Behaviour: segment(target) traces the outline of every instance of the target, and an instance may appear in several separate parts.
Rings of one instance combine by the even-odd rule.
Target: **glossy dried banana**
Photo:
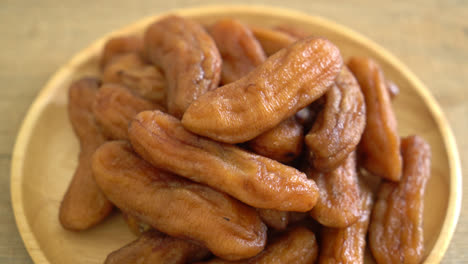
[[[341,70],[342,60],[339,49],[328,40],[320,38],[307,38],[296,43],[270,57],[263,63],[244,77],[237,81],[209,92],[200,97],[192,103],[183,116],[182,123],[185,128],[197,134],[211,138],[221,142],[234,143],[245,142],[271,129],[280,123],[311,103],[325,93]]]
[[[183,264],[201,260],[209,255],[210,253],[207,249],[186,240],[171,237],[163,234],[155,230],[151,230],[146,232],[136,240],[125,246],[111,253],[105,260],[104,264],[128,264],[132,263],[137,264],[152,264],[156,263],[173,264]]]
[[[265,247],[266,229],[255,210],[223,193],[214,190],[208,187],[156,169],[136,155],[129,144],[125,142],[116,141],[103,144],[94,154],[92,167],[96,181],[108,198],[121,210],[136,216],[156,229],[172,236],[191,239],[207,247],[216,255],[227,259],[236,260],[255,256]]]
[[[133,52],[133,53],[124,54],[116,58],[103,69],[102,78],[102,82],[105,84],[110,83],[114,83],[123,85],[133,92],[144,98],[153,102],[165,105],[166,89],[166,81],[164,76],[160,69],[144,61],[138,53]]]
[[[59,219],[62,226],[67,229],[78,231],[87,229],[99,223],[111,213],[113,206],[101,191],[93,178],[91,166],[91,158],[93,153],[101,144],[105,142],[105,138],[101,132],[92,112],[92,106],[98,91],[99,81],[93,78],[83,78],[71,84],[69,91],[69,97],[68,108],[69,118],[75,133],[80,141],[80,151],[78,161],[78,165],[62,201],[59,211]]]
[[[318,201],[316,205],[311,211],[311,216],[321,224],[330,227],[341,228],[349,226],[358,220],[360,215],[360,209],[359,185],[356,164],[356,155],[353,151],[344,162],[339,167],[332,171],[327,173],[320,172],[310,168],[307,172],[307,175],[316,182],[320,193]]]
[[[106,137],[112,139],[117,140],[119,139],[124,140],[128,140],[128,127],[130,122],[135,115],[145,110],[152,110],[157,109],[162,110],[162,107],[156,104],[132,94],[129,90],[122,86],[117,84],[104,84],[98,91],[93,107],[93,112]]]
[[[221,57],[214,41],[206,32],[202,26],[191,20],[176,16],[168,16],[148,26],[144,38],[144,45],[145,51],[150,61],[161,68],[165,75],[167,83],[167,108],[169,113],[179,118],[181,118],[188,106],[196,99],[205,93],[218,87],[219,82],[221,75]]]
[[[351,152],[355,150],[362,136],[366,123],[366,108],[363,95],[359,86],[356,80],[350,71],[345,66],[334,84],[330,88],[325,95],[325,103],[322,110],[319,113],[311,129],[305,137],[305,142],[308,147],[315,168],[325,172],[333,170],[342,163]]]
[[[219,21],[210,28],[210,32],[218,47],[223,60],[222,75],[222,83],[227,84],[237,80],[244,76],[266,60],[266,57],[261,46],[253,35],[250,29],[238,21],[233,19],[224,19]],[[258,154],[283,162],[289,162],[299,155],[302,150],[303,134],[303,129],[293,116],[270,130],[260,135],[249,142],[249,147]]]
[[[311,180],[307,179],[306,175],[295,169],[268,158],[253,154],[232,145],[216,142],[196,135],[184,129],[178,119],[159,111],[147,111],[138,114],[129,127],[129,137],[134,148],[143,158],[157,167],[171,172],[197,182],[203,183],[229,194],[243,202],[257,208],[275,209],[285,211],[308,211],[315,205],[318,193],[315,183]]]
[[[348,61],[348,66],[356,78],[364,95],[366,106],[366,126],[358,149],[361,161],[364,167],[373,174],[389,180],[396,181],[400,181],[402,164],[400,152],[400,140],[397,129],[397,121],[394,113],[392,107],[389,94],[383,73],[379,65],[371,59],[363,57],[353,57]]]
[[[266,60],[266,56],[261,46],[248,27],[236,20],[232,19],[222,19],[209,28],[209,32],[216,43],[222,58],[222,70],[221,81],[223,84],[227,84],[236,81],[247,74]]]
[[[430,177],[431,161],[431,153],[430,146],[421,138],[417,136],[411,136],[401,140],[401,149],[403,160],[403,172],[402,177],[399,183],[384,181],[381,185],[378,194],[378,198],[373,209],[369,232],[369,242],[372,253],[378,263],[405,263],[412,264],[421,262],[424,252],[423,224],[424,194],[427,181]]]
[[[348,227],[342,228],[338,228],[322,227],[321,236],[319,258],[319,264],[352,263],[358,264],[360,263],[364,263],[364,258],[366,246],[366,238],[373,202],[373,193],[368,188],[360,186],[360,217],[356,222]]]

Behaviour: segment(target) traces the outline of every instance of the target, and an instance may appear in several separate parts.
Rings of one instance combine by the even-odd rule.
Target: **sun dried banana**
[[[121,84],[127,87],[128,89],[142,97],[155,103],[164,104],[165,106],[166,88],[166,81],[164,76],[160,69],[159,69],[153,65],[146,63],[139,54],[134,52],[132,53],[124,54],[116,58],[103,69],[102,77],[102,81],[104,84],[111,83]]]
[[[325,103],[322,110],[319,113],[311,129],[305,137],[305,142],[308,147],[315,168],[321,171],[331,171],[341,164],[351,151],[355,150],[360,140],[366,124],[366,108],[363,95],[359,86],[356,80],[350,71],[345,66],[341,73],[325,95]]]
[[[373,193],[367,188],[360,184],[360,215],[358,221],[348,227],[342,228],[338,228],[322,227],[319,256],[319,264],[351,263],[355,264],[364,263],[364,258],[366,246],[366,236],[368,228],[370,216],[373,204]]]
[[[215,43],[202,26],[192,20],[172,15],[155,22],[147,28],[144,38],[144,46],[147,56],[152,63],[160,67],[163,71],[165,75],[167,83],[167,108],[169,113],[179,118],[181,118],[188,106],[196,99],[205,93],[218,87],[219,82],[221,75],[221,58]]]
[[[358,147],[360,159],[364,167],[373,174],[392,181],[399,181],[401,176],[401,169],[400,140],[397,129],[397,121],[394,113],[392,107],[389,94],[383,73],[379,65],[371,59],[363,57],[353,57],[348,61],[348,66],[356,78],[364,95],[366,106],[366,125],[359,147]]]
[[[369,242],[372,253],[378,263],[405,263],[412,264],[421,262],[424,252],[423,224],[424,194],[427,181],[430,177],[431,161],[431,153],[430,146],[421,138],[417,136],[411,136],[401,140],[401,151],[403,159],[403,172],[401,180],[397,183],[389,181],[384,181],[381,185],[378,194],[378,198],[373,209],[369,232]]]
[[[356,155],[353,151],[344,162],[339,167],[332,171],[327,173],[316,171],[311,168],[307,171],[307,175],[317,183],[320,195],[317,203],[311,211],[311,216],[321,224],[330,227],[341,228],[349,226],[358,220],[360,215],[360,209],[359,185],[356,164]]]
[[[265,245],[266,235],[266,227],[261,221],[255,209],[243,204],[227,195],[200,184],[189,181],[175,175],[167,173],[155,168],[136,155],[129,144],[125,142],[115,141],[103,144],[94,154],[92,167],[96,181],[108,198],[121,210],[137,217],[154,228],[172,236],[194,240],[210,249],[216,255],[227,259],[236,260],[251,257],[259,253]]]
[[[342,60],[339,49],[328,40],[320,38],[306,38],[278,52],[248,74],[237,81],[204,94],[192,103],[183,116],[182,123],[185,128],[197,134],[211,138],[218,141],[230,143],[238,143],[245,142],[271,129],[280,123],[311,103],[325,93],[341,70]]]
[[[236,81],[247,74],[256,67],[265,61],[266,57],[261,46],[252,33],[250,29],[238,21],[233,19],[224,19],[219,21],[210,27],[210,33],[215,41],[221,54],[223,60],[222,75],[222,83],[227,84]],[[251,140],[248,145],[255,153],[283,162],[289,162],[299,155],[302,150],[303,136],[303,129],[293,116],[270,130]]]
[[[108,216],[112,209],[112,205],[101,191],[93,178],[91,166],[91,158],[93,153],[101,144],[105,142],[105,139],[99,128],[92,111],[92,106],[98,91],[99,81],[93,78],[83,78],[71,84],[69,91],[68,111],[71,124],[80,142],[80,149],[78,165],[62,201],[59,212],[59,219],[62,226],[67,229],[78,231],[87,229],[99,223]]]
[[[233,19],[222,19],[209,28],[209,32],[216,43],[222,58],[222,70],[221,81],[223,84],[227,84],[236,81],[247,74],[256,67],[266,60],[266,56],[262,48],[257,40],[253,35],[249,28],[238,21]]]
[[[93,112],[106,137],[115,140],[120,139],[124,140],[128,139],[128,127],[129,123],[136,114],[145,110],[152,110],[157,109],[162,110],[162,107],[152,102],[139,97],[133,94],[124,87],[117,84],[104,84],[98,91],[93,107]]]
[[[196,135],[184,129],[178,119],[159,111],[147,111],[138,114],[129,127],[129,137],[134,148],[143,158],[157,167],[171,172],[197,182],[203,183],[229,194],[243,202],[257,208],[275,209],[285,211],[308,211],[315,205],[318,194],[317,187],[312,180],[307,179],[306,175],[295,169],[270,159],[243,150],[236,146],[216,142]]]

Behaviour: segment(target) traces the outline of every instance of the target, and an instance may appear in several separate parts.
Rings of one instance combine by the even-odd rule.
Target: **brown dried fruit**
[[[83,78],[71,84],[69,91],[69,96],[68,111],[71,124],[80,142],[80,149],[78,165],[62,201],[59,213],[59,219],[62,226],[67,229],[77,231],[87,229],[101,222],[112,210],[112,205],[107,199],[94,181],[91,166],[91,157],[94,152],[105,140],[99,129],[92,112],[92,105],[98,92],[99,82],[97,79],[89,78]]]
[[[293,115],[292,116],[279,124],[278,126],[262,134],[250,141],[248,143],[249,148],[258,154],[284,163],[292,161],[301,154],[304,136],[303,128]]]
[[[161,263],[168,264],[181,264],[190,263],[194,261],[198,261],[210,255],[208,250],[200,246],[185,240],[180,239],[167,236],[155,230],[151,230],[146,232],[136,240],[125,246],[111,253],[105,260],[105,264],[128,264],[132,263],[145,264]]]
[[[393,111],[383,72],[377,63],[370,59],[362,57],[363,58],[351,58],[347,65],[355,76],[360,86],[365,99],[366,107],[366,126],[358,148],[361,161],[364,168],[376,175],[392,181],[399,181],[401,174],[401,169],[400,140],[397,129],[397,121]]]
[[[282,264],[286,263],[291,264],[297,264],[314,263],[317,258],[318,252],[318,247],[314,233],[304,227],[297,227],[288,231],[278,239],[272,243],[268,244],[264,251],[250,259],[235,262],[219,259],[215,259],[202,263],[209,264],[238,264],[242,263],[247,264]]]
[[[352,152],[339,167],[332,171],[327,173],[319,172],[309,168],[307,175],[315,181],[319,189],[320,194],[317,204],[311,211],[311,216],[320,223],[325,226],[339,228],[347,227],[357,221],[360,215],[360,204],[358,176],[356,165],[356,157],[355,152]]]
[[[145,232],[151,229],[152,229],[151,226],[146,223],[145,223],[135,216],[130,213],[122,212],[122,216],[128,227],[131,232],[137,236],[141,235]]]
[[[341,70],[342,64],[342,59],[338,48],[326,39],[318,38],[307,38],[296,43],[270,57],[263,63],[244,77],[237,81],[209,92],[200,97],[190,105],[183,117],[182,122],[185,128],[193,132],[222,142],[233,143],[245,142],[271,129],[303,108],[325,93]]]
[[[100,63],[101,68],[106,67],[108,63],[112,62],[116,58],[127,53],[141,53],[143,49],[143,42],[141,38],[136,36],[118,36],[120,37],[115,37],[108,39],[103,48]]]
[[[94,154],[92,166],[96,181],[108,198],[120,209],[136,216],[156,229],[175,237],[189,238],[207,247],[216,255],[228,259],[234,260],[251,257],[259,253],[264,248],[266,237],[266,227],[261,221],[256,211],[225,194],[214,190],[206,186],[198,184],[159,170],[150,165],[135,154],[128,143],[122,142],[110,142],[101,146]]]
[[[424,195],[426,184],[430,176],[430,166],[431,153],[430,146],[421,138],[417,136],[411,136],[401,140],[401,150],[403,158],[403,174],[399,183],[385,181],[381,184],[377,201],[373,209],[369,233],[369,242],[372,253],[378,263],[420,263],[424,252],[423,223],[423,219]]]
[[[233,19],[222,19],[212,26],[209,31],[215,42],[218,48],[222,58],[222,70],[221,81],[223,84],[227,84],[236,81],[247,74],[257,66],[264,62],[266,60],[266,56],[262,48],[257,40],[253,35],[250,29],[238,21]]]
[[[144,38],[145,51],[150,61],[161,68],[165,74],[167,85],[167,107],[170,114],[180,118],[192,101],[205,93],[218,87],[221,74],[221,58],[215,43],[212,38],[208,35],[201,25],[191,20],[176,16],[168,16],[154,23],[147,28]]]
[[[298,170],[262,156],[253,154],[232,145],[216,142],[193,134],[183,128],[179,120],[167,114],[157,111],[147,111],[138,114],[129,127],[129,136],[134,149],[146,160],[159,168],[170,171],[194,181],[203,183],[227,193],[249,205],[259,208],[264,208],[288,211],[306,211],[311,209],[317,201],[318,192],[315,183]]]
[[[255,37],[260,43],[267,56],[270,56],[280,50],[289,46],[299,39],[298,38],[285,33],[278,30],[267,28],[255,26],[250,27]]]
[[[363,95],[359,86],[356,80],[350,71],[345,66],[341,73],[325,95],[325,102],[323,110],[319,113],[312,128],[305,137],[305,142],[308,147],[315,168],[321,171],[331,171],[341,164],[346,157],[355,149],[360,140],[366,124],[366,108]]]
[[[146,99],[156,103],[165,104],[166,84],[165,78],[161,70],[154,66],[146,63],[138,53],[127,53],[116,58],[103,69],[102,80],[104,84],[109,83],[114,83],[121,84],[127,87],[128,89]]]
[[[223,60],[222,75],[222,83],[227,84],[236,81],[247,74],[267,59],[261,46],[253,35],[250,29],[238,21],[233,19],[224,19],[219,21],[210,28],[210,33],[215,41],[221,54]],[[303,135],[302,127],[292,116],[270,130],[260,135],[249,142],[249,147],[258,154],[283,162],[289,162],[299,155],[302,149]]]
[[[289,220],[289,216],[290,212],[274,210],[272,209],[259,209],[257,210],[259,214],[259,215],[264,223],[268,226],[278,230],[282,230],[286,228],[288,226]]]
[[[319,257],[319,264],[338,263],[364,263],[364,259],[366,244],[366,236],[368,228],[370,216],[373,204],[373,194],[369,189],[361,185],[360,192],[360,216],[358,221],[348,227],[342,228],[334,228],[326,227],[322,228]]]
[[[155,109],[162,110],[162,107],[149,101],[134,95],[123,86],[116,84],[104,84],[98,91],[93,107],[93,112],[97,121],[101,127],[104,134],[111,139],[120,139],[124,140],[128,139],[128,127],[130,122],[135,115],[145,110],[153,110]]]

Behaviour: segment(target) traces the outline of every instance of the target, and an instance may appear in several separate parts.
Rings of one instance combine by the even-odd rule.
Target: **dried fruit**
[[[325,95],[325,103],[322,110],[318,115],[312,128],[305,137],[305,141],[313,160],[313,164],[315,168],[321,171],[331,171],[341,164],[346,157],[356,148],[360,140],[366,124],[366,108],[361,90],[356,80],[350,71],[345,66],[341,73]]]
[[[59,219],[62,226],[67,229],[76,231],[85,230],[101,222],[112,211],[112,205],[107,199],[94,181],[91,166],[91,157],[94,152],[101,144],[105,142],[105,138],[100,131],[92,112],[92,105],[98,92],[99,80],[92,78],[83,78],[71,84],[69,91],[69,96],[68,111],[70,120],[75,133],[80,141],[80,150],[78,164],[67,190],[61,203],[59,214]]]
[[[179,264],[190,263],[194,261],[198,261],[210,255],[207,249],[185,240],[167,236],[155,230],[151,230],[146,232],[136,240],[125,246],[111,253],[105,260],[105,264],[127,264],[131,263],[146,264],[160,263],[169,264]]]
[[[308,211],[313,207],[317,199],[318,194],[316,185],[312,180],[308,180],[304,174],[297,170],[273,160],[244,151],[238,147],[213,141],[193,134],[183,128],[179,120],[167,114],[157,111],[147,111],[138,114],[129,127],[129,136],[134,149],[146,160],[155,166],[197,182],[200,182],[227,193],[249,205],[259,208],[275,209],[286,211]]]
[[[263,27],[251,26],[251,29],[255,37],[260,43],[263,49],[268,56],[270,56],[280,50],[289,46],[299,39],[281,31]]]
[[[358,176],[356,166],[356,155],[353,151],[344,162],[339,167],[332,171],[327,173],[320,172],[310,168],[306,174],[315,181],[319,189],[320,194],[317,204],[311,211],[311,216],[320,223],[325,226],[339,228],[347,227],[357,221],[360,215],[360,204]]]
[[[361,161],[364,167],[372,173],[383,178],[394,181],[399,181],[401,174],[401,170],[400,139],[398,135],[396,118],[393,111],[387,87],[383,73],[378,64],[368,58],[361,58],[353,57],[348,63],[349,68],[355,76],[359,84],[364,95],[366,106],[366,126],[358,148]]]
[[[221,58],[214,41],[206,32],[201,25],[191,20],[176,16],[168,16],[154,23],[147,28],[144,38],[144,45],[145,51],[150,61],[161,68],[165,75],[167,83],[167,108],[170,114],[180,118],[192,101],[205,93],[218,87],[221,74]]]
[[[162,107],[149,101],[134,95],[123,86],[116,84],[104,84],[98,91],[93,107],[93,112],[97,121],[101,127],[104,134],[109,138],[114,140],[119,139],[125,140],[128,139],[128,126],[133,117],[140,112],[147,110],[162,109]]]
[[[280,123],[278,126],[262,134],[250,141],[248,143],[249,148],[258,154],[284,163],[292,161],[301,154],[304,136],[302,125],[298,122],[294,116],[293,116]]]
[[[251,257],[259,253],[264,248],[266,237],[266,227],[261,221],[256,211],[225,194],[214,190],[206,186],[198,184],[159,170],[150,165],[135,154],[128,143],[115,141],[104,144],[94,153],[92,166],[96,181],[108,198],[121,210],[136,216],[144,222],[149,224],[154,228],[172,236],[191,239],[207,247],[216,255],[228,259],[234,260]]]
[[[105,44],[103,48],[100,63],[101,68],[104,68],[111,62],[116,58],[124,54],[131,53],[141,53],[143,49],[143,43],[142,39],[136,36],[120,36],[118,37],[114,37],[108,40]]]
[[[219,21],[210,28],[210,32],[218,47],[223,60],[222,75],[222,83],[227,84],[237,80],[244,76],[267,59],[260,45],[253,35],[250,29],[236,20],[232,19],[224,19]],[[291,117],[270,130],[260,135],[249,142],[249,147],[258,154],[283,162],[289,162],[299,155],[302,149],[303,135],[302,128],[295,118]]]
[[[266,56],[262,48],[253,35],[250,29],[238,21],[233,19],[222,19],[216,23],[210,28],[209,32],[216,43],[222,58],[222,70],[221,81],[223,84],[227,84],[236,81],[247,74],[256,67],[266,60]]]
[[[421,138],[417,136],[411,136],[401,140],[401,151],[403,158],[403,172],[402,177],[399,183],[384,181],[381,185],[378,194],[378,198],[373,209],[369,232],[369,242],[372,253],[378,263],[420,263],[424,252],[423,223],[424,195],[426,184],[430,176],[430,166],[431,153],[430,146]]]
[[[366,245],[366,236],[368,228],[370,216],[373,204],[373,194],[369,189],[361,185],[360,192],[360,216],[358,221],[348,227],[342,228],[334,228],[326,227],[322,228],[319,257],[319,264],[338,263],[364,263],[364,257]]]
[[[103,69],[102,78],[103,83],[114,83],[121,84],[127,87],[128,89],[142,97],[153,102],[161,104],[165,104],[166,84],[165,78],[161,70],[154,66],[146,63],[138,53],[129,53],[128,54],[124,54],[116,58]]]
[[[303,108],[325,93],[341,70],[342,64],[342,59],[338,48],[327,40],[320,38],[307,38],[296,43],[270,57],[266,61],[240,80],[224,86],[205,94],[192,103],[183,116],[182,123],[185,128],[193,132],[222,142],[233,143],[245,142],[271,129]]]
[[[235,262],[219,259],[215,259],[202,263],[209,264],[238,264],[242,263],[249,264],[282,264],[286,263],[291,264],[295,264],[314,263],[317,258],[318,252],[318,247],[314,233],[304,227],[297,227],[288,231],[278,239],[267,245],[264,251],[250,259]]]

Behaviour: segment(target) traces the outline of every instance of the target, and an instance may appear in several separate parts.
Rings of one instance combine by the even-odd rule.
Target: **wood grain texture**
[[[27,109],[36,95],[51,75],[74,54],[103,34],[132,22],[142,17],[175,8],[204,4],[221,4],[229,1],[195,1],[183,0],[170,2],[158,1],[115,1],[105,0],[96,2],[45,0],[33,5],[28,1],[3,0],[0,4],[0,27],[2,48],[0,52],[0,79],[4,85],[0,92],[0,167],[2,173],[0,179],[0,263],[32,263],[18,234],[13,217],[9,192],[9,167],[14,140]],[[349,2],[292,0],[287,2],[287,7],[314,15],[319,15],[354,29],[385,47],[407,65],[428,87],[440,104],[449,120],[457,138],[464,171],[468,171],[468,142],[463,138],[468,128],[468,92],[464,91],[468,78],[468,22],[465,17],[468,12],[468,2],[451,0],[447,1],[419,0],[404,2],[389,1],[382,9],[383,2],[363,0]],[[468,258],[468,198],[465,197],[456,233],[442,263],[461,263]],[[256,3],[286,7],[283,1],[255,1]],[[468,192],[468,184],[464,183],[463,191]]]

